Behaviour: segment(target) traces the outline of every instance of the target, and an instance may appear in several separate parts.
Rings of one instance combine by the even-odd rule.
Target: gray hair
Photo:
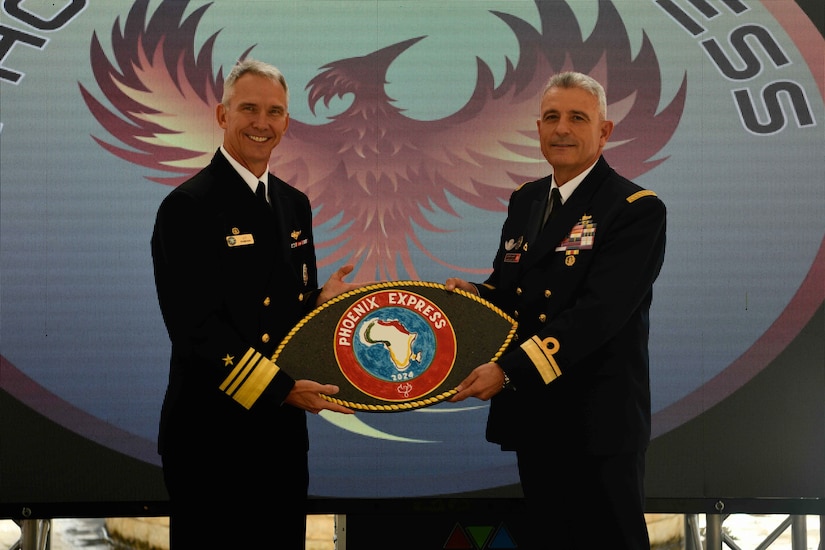
[[[235,84],[240,77],[246,74],[252,74],[266,78],[282,86],[286,94],[287,105],[289,100],[289,90],[284,76],[279,69],[272,65],[251,58],[247,58],[240,61],[234,66],[229,74],[225,79],[221,103],[226,106],[229,102],[234,92]]]
[[[602,119],[606,121],[607,115],[607,104],[605,91],[602,85],[593,78],[582,73],[569,71],[555,74],[549,80],[543,92],[542,97],[552,88],[578,88],[588,92],[598,99],[599,112]]]

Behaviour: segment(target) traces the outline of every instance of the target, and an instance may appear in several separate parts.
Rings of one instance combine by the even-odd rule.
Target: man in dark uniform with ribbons
[[[512,194],[491,276],[479,285],[456,278],[446,280],[448,290],[457,288],[480,295],[514,317],[519,324],[516,337],[500,360],[479,366],[460,384],[452,402],[472,397],[491,401],[487,427],[487,439],[515,453],[529,517],[518,548],[535,549],[649,549],[649,540],[644,517],[644,460],[650,437],[651,414],[648,341],[652,288],[662,266],[665,250],[666,208],[655,194],[618,175],[601,155],[614,126],[607,118],[604,87],[587,75],[569,72],[552,76],[541,98],[537,126],[542,152],[552,168],[552,175],[522,185]]]
[[[294,380],[271,360],[277,345],[308,312],[332,297],[360,286],[342,280],[353,268],[345,265],[318,289],[310,203],[307,196],[269,172],[269,156],[289,126],[288,91],[284,76],[273,66],[247,59],[235,65],[225,82],[222,101],[216,109],[217,122],[224,131],[223,143],[208,166],[169,194],[159,208],[151,244],[159,303],[172,344],[169,381],[160,420],[159,450],[171,506],[171,549],[191,548],[305,548],[308,438],[305,411],[316,413],[323,409],[346,413],[353,412],[320,396],[338,393],[338,387],[309,380]]]

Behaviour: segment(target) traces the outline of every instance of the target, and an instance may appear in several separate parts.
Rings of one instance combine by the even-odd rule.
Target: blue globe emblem
[[[431,326],[426,319],[414,311],[398,307],[386,307],[366,315],[358,324],[352,344],[352,351],[357,361],[366,372],[380,380],[390,382],[400,382],[414,379],[424,373],[431,366],[436,350],[436,337]]]

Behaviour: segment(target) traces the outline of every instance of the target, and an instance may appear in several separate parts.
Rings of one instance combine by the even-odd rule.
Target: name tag
[[[254,244],[254,239],[252,234],[240,234],[236,235],[231,235],[226,237],[226,242],[229,247],[233,247],[250,245]]]

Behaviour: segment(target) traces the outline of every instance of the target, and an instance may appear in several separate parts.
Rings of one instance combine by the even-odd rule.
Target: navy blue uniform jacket
[[[540,225],[552,178],[548,177],[524,184],[512,194],[491,276],[478,287],[481,295],[518,320],[517,336],[498,362],[511,379],[515,390],[505,389],[491,400],[486,437],[506,449],[541,447],[575,449],[592,455],[645,450],[650,440],[650,404],[648,338],[652,286],[662,267],[665,249],[666,207],[654,194],[619,176],[602,157],[543,231]]]
[[[279,445],[290,445],[292,450],[306,451],[308,444],[305,412],[282,403],[295,381],[270,360],[278,344],[301,318],[313,308],[318,291],[310,202],[304,194],[269,173],[269,184],[274,212],[251,192],[249,187],[218,150],[207,167],[172,191],[160,205],[151,244],[159,303],[172,345],[169,382],[161,414],[159,450],[162,454],[178,449],[235,449],[239,459],[249,447],[277,452]]]

